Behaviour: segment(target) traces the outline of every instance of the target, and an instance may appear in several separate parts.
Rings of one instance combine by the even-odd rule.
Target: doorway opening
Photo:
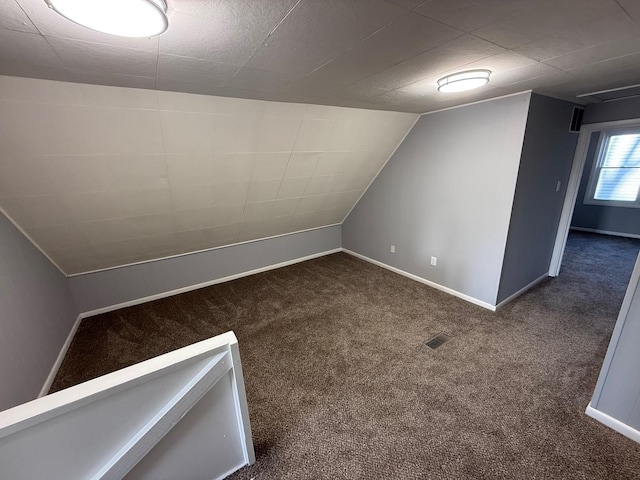
[[[597,279],[599,287],[579,306],[588,310],[590,301],[599,306],[608,305],[602,325],[603,345],[612,334],[597,382],[586,413],[622,434],[640,443],[640,380],[634,370],[640,360],[640,352],[636,347],[640,324],[640,261],[638,254],[640,248],[640,119],[584,125],[581,129],[550,266],[550,276],[559,276],[562,265],[567,266],[573,259],[576,248],[580,251],[580,264],[574,266],[588,272],[589,278]],[[612,329],[612,320],[617,318]]]

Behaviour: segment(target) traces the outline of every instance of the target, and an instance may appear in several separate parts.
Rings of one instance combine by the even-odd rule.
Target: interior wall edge
[[[0,214],[4,215],[23,236],[44,256],[59,272],[67,278],[69,278],[69,275],[48,255],[26,232],[0,205]]]
[[[340,249],[346,253],[367,262],[398,274],[410,279],[444,292],[481,307],[495,312],[497,308],[496,306],[450,288],[424,278],[389,265],[345,248]]]
[[[502,259],[504,252],[531,94],[526,93],[420,118],[398,150],[342,225],[344,247],[402,270],[495,306]],[[438,269],[431,266],[429,256],[436,257]],[[462,241],[474,236],[475,242]]]
[[[403,143],[411,132],[421,117],[421,115],[417,115],[415,121],[389,156],[366,187],[362,193],[358,198],[354,204],[349,210],[342,220],[341,225],[346,220],[354,209],[365,195],[369,189],[374,183],[387,164],[395,154],[398,149]]]
[[[523,130],[522,138],[519,144],[517,154],[517,168],[511,186],[508,219],[504,234],[501,240],[501,254],[498,260],[499,265],[497,278],[495,280],[495,284],[493,304],[497,307],[500,302],[500,288],[502,281],[509,239],[517,192],[518,181],[522,167],[523,155],[525,150],[526,134],[530,123],[533,93],[531,90],[525,92],[521,92],[521,95],[526,95],[527,108],[526,113],[526,117]],[[510,97],[517,94],[513,94],[505,97]]]
[[[47,395],[65,357],[73,339],[83,318],[83,314],[78,314],[74,323],[63,345],[39,394],[37,398],[40,398]]]
[[[625,422],[637,429],[640,424],[640,401],[640,379],[637,374],[637,368],[640,352],[637,348],[637,341],[640,325],[640,255],[637,256],[626,291],[609,343],[593,393],[590,404],[595,409],[607,416],[621,423]]]
[[[1,326],[4,334],[0,336],[0,376],[4,380],[0,385],[0,410],[11,408],[36,398],[69,333],[78,314],[78,309],[70,288],[68,278],[46,258],[7,216],[0,214],[0,296]]]
[[[574,158],[578,136],[567,129],[576,103],[560,100],[535,93],[531,95],[524,138],[522,146],[506,241],[495,303],[499,304],[533,283],[540,277],[548,274]]]
[[[519,290],[500,302],[496,306],[496,311],[525,293],[532,288],[549,277],[549,272],[547,272],[523,287]]]

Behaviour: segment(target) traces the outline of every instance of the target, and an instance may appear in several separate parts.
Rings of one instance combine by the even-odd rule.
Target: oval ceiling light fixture
[[[168,28],[168,20],[166,14],[167,6],[165,0],[44,0],[49,7],[66,18],[78,24],[93,30],[113,35],[128,37],[151,37],[162,33]]]
[[[449,75],[442,78],[437,81],[438,87],[438,91],[445,93],[452,93],[465,91],[475,89],[483,86],[488,83],[491,72],[490,70],[479,69],[477,70],[469,70]]]

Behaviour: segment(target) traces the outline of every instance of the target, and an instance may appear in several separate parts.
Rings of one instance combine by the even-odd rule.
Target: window
[[[601,134],[597,158],[590,179],[585,202],[591,204],[604,204],[612,206],[620,206],[640,208],[640,131],[622,131]]]

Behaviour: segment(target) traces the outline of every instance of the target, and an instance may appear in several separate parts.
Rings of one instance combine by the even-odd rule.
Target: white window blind
[[[603,150],[600,155],[597,168],[594,173],[597,179],[592,195],[592,200],[604,202],[628,202],[637,203],[640,189],[640,133],[626,133],[622,134],[610,134],[603,143]]]

